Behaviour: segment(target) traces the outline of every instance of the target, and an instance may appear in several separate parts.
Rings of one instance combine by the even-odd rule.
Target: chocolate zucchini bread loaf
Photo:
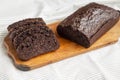
[[[69,16],[65,19],[58,25],[57,30],[58,34],[63,37],[79,44],[87,48],[89,47],[99,38],[118,22],[119,18],[119,12],[116,10],[111,8],[104,5],[99,4],[95,3],[91,3],[79,9],[71,15]]]
[[[26,19],[12,24],[8,27],[9,35],[10,36],[8,36],[11,42],[17,53],[16,53],[19,59],[24,60],[28,60],[32,58],[41,54],[47,53],[48,52],[53,51],[59,48],[59,44],[58,40],[57,40],[55,35],[52,31],[52,30],[47,27],[45,23],[42,19],[43,18],[32,18],[30,19]]]

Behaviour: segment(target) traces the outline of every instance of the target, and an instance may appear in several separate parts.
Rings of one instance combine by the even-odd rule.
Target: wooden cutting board
[[[29,70],[41,67],[42,66],[48,65],[48,64],[56,62],[70,57],[84,53],[98,48],[105,46],[109,44],[111,44],[117,41],[120,36],[120,20],[115,26],[104,35],[98,40],[89,48],[85,48],[75,43],[68,40],[64,39],[57,34],[56,29],[57,26],[59,22],[58,22],[48,25],[54,32],[57,36],[58,39],[60,43],[60,48],[57,50],[53,52],[45,53],[47,54],[40,55],[37,57],[31,59],[27,61],[22,61],[17,58],[15,49],[13,47],[10,42],[8,37],[6,36],[4,40],[4,42],[8,52],[8,55],[12,58],[15,65],[18,69],[26,71]]]

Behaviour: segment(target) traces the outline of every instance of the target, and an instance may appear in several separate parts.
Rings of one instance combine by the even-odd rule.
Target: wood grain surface
[[[47,54],[40,55],[31,59],[27,61],[23,61],[19,60],[17,56],[16,57],[16,52],[12,45],[11,44],[8,37],[6,36],[4,40],[5,45],[7,49],[8,54],[13,60],[13,62],[18,69],[26,71],[29,70],[41,67],[49,64],[52,63],[68,58],[76,55],[80,55],[81,54],[95,49],[106,46],[107,45],[111,44],[117,41],[120,36],[120,20],[117,24],[104,35],[98,40],[89,48],[85,48],[75,43],[65,39],[59,36],[56,31],[56,28],[59,23],[60,22],[58,22],[51,24],[48,25],[54,32],[56,35],[60,43],[60,48],[57,50],[53,52],[45,53]]]

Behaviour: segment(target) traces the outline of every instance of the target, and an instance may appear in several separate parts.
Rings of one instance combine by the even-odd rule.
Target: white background
[[[22,19],[36,17],[42,17],[47,23],[51,23],[56,21],[64,19],[64,18],[72,13],[80,7],[90,2],[97,1],[95,2],[101,3],[107,5],[116,9],[120,9],[120,1],[118,0],[0,0],[0,80],[120,80],[120,42],[119,40],[116,44],[112,45],[99,49],[80,55],[67,59],[63,60],[59,62],[48,65],[40,68],[25,72],[23,71],[21,71],[15,68],[12,61],[8,56],[5,48],[3,44],[3,40],[5,36],[7,33],[7,26],[12,23]]]

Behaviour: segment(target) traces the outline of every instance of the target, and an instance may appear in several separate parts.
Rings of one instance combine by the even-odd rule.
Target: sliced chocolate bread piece
[[[20,43],[17,47],[16,51],[19,53],[17,54],[20,59],[25,60],[31,59],[31,58],[41,54],[56,50],[57,49],[59,48],[59,43],[55,36],[53,32],[45,26],[44,25],[44,29],[43,27],[38,27],[40,28],[35,27],[30,29],[28,29],[18,35],[14,40],[14,47],[18,42],[19,44],[19,40],[23,40],[23,42],[20,42]]]
[[[36,21],[35,19],[31,19],[33,21],[32,22],[31,24],[30,22],[32,21],[30,21],[26,21],[30,19],[28,19],[24,20],[23,19],[22,24],[20,21],[15,23],[20,24],[17,27],[13,25],[14,26],[10,29],[9,39],[12,39],[12,42],[11,43],[15,49],[17,53],[16,53],[19,59],[24,60],[28,60],[32,58],[41,54],[47,53],[48,52],[53,51],[59,48],[59,43],[55,35],[52,31],[52,30],[48,28],[43,20],[39,22],[36,24],[33,23],[33,22],[37,22]],[[29,24],[30,25],[25,25],[28,23],[26,22],[29,22]],[[12,36],[11,38],[10,36],[11,34]],[[30,28],[27,28],[28,27]]]
[[[31,18],[23,20],[22,20],[14,23],[9,26],[8,27],[9,33],[9,37],[12,42],[13,42],[14,37],[16,37],[16,35],[17,35],[23,31],[29,28],[34,27],[37,25],[41,26],[45,26],[46,24],[43,20],[42,18]]]
[[[111,8],[104,5],[99,4],[95,3],[91,3],[79,9],[71,15],[69,16],[65,19],[58,25],[57,30],[58,34],[63,37],[79,44],[87,48],[89,47],[105,33],[117,23],[119,19],[119,12],[116,10]]]
[[[20,33],[27,29],[38,26],[42,26],[41,23],[33,24],[32,23],[28,25],[24,25],[20,26],[20,28],[19,29],[15,29],[15,30],[10,32],[9,35],[10,40],[13,42],[13,39]]]
[[[12,42],[13,42],[13,39],[19,34],[25,30],[33,27],[40,26],[46,26],[46,24],[43,20],[42,18],[27,18],[29,19],[25,19],[14,23],[8,26],[9,33],[9,37]],[[22,40],[21,41],[22,43]],[[16,47],[16,46],[15,45],[15,47]]]

